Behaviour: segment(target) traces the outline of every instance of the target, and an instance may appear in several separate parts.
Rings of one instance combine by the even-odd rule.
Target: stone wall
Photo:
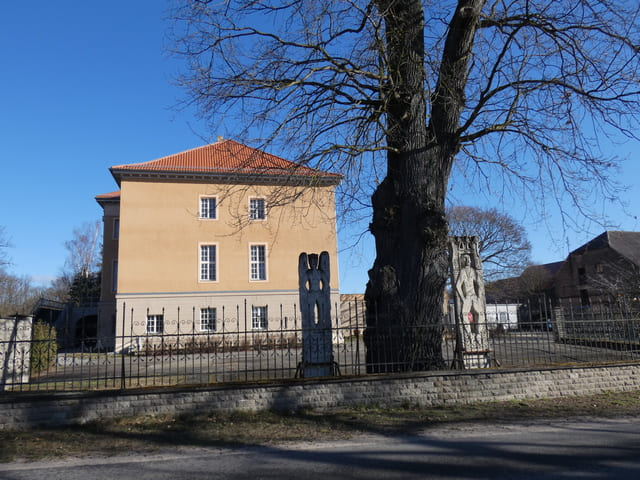
[[[0,396],[0,429],[20,428],[38,425],[56,425],[84,423],[96,419],[135,415],[170,414],[210,411],[253,411],[265,409],[292,411],[303,408],[326,409],[349,405],[399,406],[407,403],[426,406],[449,405],[462,405],[483,401],[493,401],[530,398],[550,398],[601,393],[611,391],[631,391],[640,389],[640,363],[593,367],[573,367],[539,370],[507,370],[463,372],[447,372],[374,376],[344,379],[288,381],[263,385],[233,385],[192,388],[125,391],[120,392],[37,394],[5,394]]]
[[[30,352],[30,344],[32,336],[32,317],[28,316],[22,317],[18,316],[14,318],[0,318],[0,392],[8,385],[15,383],[21,384],[29,382]]]

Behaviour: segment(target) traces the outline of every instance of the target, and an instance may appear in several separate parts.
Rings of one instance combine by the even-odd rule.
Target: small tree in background
[[[72,239],[63,243],[68,254],[65,264],[66,269],[74,275],[80,273],[87,275],[90,273],[98,271],[100,264],[100,254],[101,250],[100,235],[101,222],[97,221],[93,222],[86,222],[74,229]]]
[[[65,242],[64,246],[68,253],[62,274],[51,286],[50,293],[61,301],[71,301],[76,305],[94,301],[100,297],[101,274],[100,268],[101,252],[100,236],[101,222],[86,222],[73,230],[72,240]]]
[[[80,305],[85,303],[97,301],[100,297],[101,281],[101,271],[87,273],[81,272],[76,273],[72,280],[69,290],[69,300],[75,304],[73,305]]]
[[[632,315],[637,317],[640,312],[640,267],[630,260],[621,258],[616,260],[606,261],[599,265],[598,271],[590,273],[587,280],[587,283],[592,294],[598,298],[598,303],[605,303],[618,310],[625,315]]]
[[[36,373],[47,369],[56,363],[57,350],[56,329],[42,322],[36,322],[33,326],[33,328],[30,357],[30,365],[31,373]]]

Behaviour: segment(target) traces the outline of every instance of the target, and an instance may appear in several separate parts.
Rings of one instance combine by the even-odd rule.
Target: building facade
[[[99,336],[113,338],[116,350],[140,348],[141,341],[148,343],[155,337],[182,333],[203,334],[238,331],[261,333],[299,327],[298,290],[298,258],[301,253],[326,251],[330,254],[332,304],[339,305],[336,224],[334,191],[342,176],[308,168],[230,140],[221,140],[212,144],[149,162],[114,166],[110,170],[121,190],[95,197],[104,210],[102,295],[99,322]]]
[[[619,296],[636,297],[640,291],[640,232],[618,231],[606,231],[570,253],[553,278],[554,296],[560,304],[569,307],[587,307],[593,304],[604,304],[614,302]]]

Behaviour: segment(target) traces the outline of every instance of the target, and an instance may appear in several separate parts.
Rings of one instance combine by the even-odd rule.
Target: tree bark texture
[[[375,239],[377,256],[366,287],[367,325],[364,336],[367,352],[367,371],[371,373],[424,370],[442,368],[444,364],[442,353],[442,327],[444,291],[448,275],[447,241],[448,229],[445,217],[445,194],[453,160],[459,148],[458,131],[470,56],[479,12],[484,2],[480,0],[460,1],[449,25],[438,82],[431,100],[431,115],[427,123],[427,100],[425,95],[424,42],[424,14],[421,1],[376,1],[376,6],[384,19],[388,73],[388,80],[380,93],[382,103],[386,101],[387,123],[387,175],[372,195],[373,217],[370,229]]]

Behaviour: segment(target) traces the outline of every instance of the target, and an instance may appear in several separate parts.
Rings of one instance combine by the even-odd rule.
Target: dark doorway
[[[75,334],[75,342],[77,346],[81,346],[84,348],[95,348],[97,341],[97,315],[89,315],[79,319],[76,325]]]

